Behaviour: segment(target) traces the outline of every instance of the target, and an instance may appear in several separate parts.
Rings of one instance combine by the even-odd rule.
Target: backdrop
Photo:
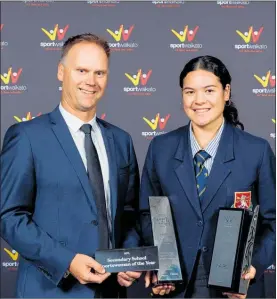
[[[275,2],[224,1],[202,2],[172,1],[81,1],[75,2],[27,1],[1,2],[1,141],[9,126],[16,122],[27,121],[41,114],[52,110],[59,104],[61,87],[56,75],[60,51],[65,39],[72,35],[87,32],[99,34],[108,40],[112,49],[108,89],[99,107],[98,116],[128,131],[132,135],[141,171],[150,139],[157,135],[170,131],[189,122],[181,108],[181,93],[178,83],[178,77],[185,63],[193,57],[208,54],[220,58],[227,66],[232,76],[232,94],[239,111],[240,118],[248,132],[267,139],[275,152]],[[1,245],[1,297],[13,297],[18,263],[18,253],[2,240]],[[265,273],[265,297],[275,297],[275,262]],[[141,282],[129,289],[129,297],[149,297]]]

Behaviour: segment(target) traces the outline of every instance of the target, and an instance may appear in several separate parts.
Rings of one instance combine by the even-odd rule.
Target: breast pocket
[[[252,209],[253,205],[253,202],[256,202],[256,197],[254,185],[245,186],[241,186],[237,186],[227,187],[227,194],[226,205],[227,207]]]

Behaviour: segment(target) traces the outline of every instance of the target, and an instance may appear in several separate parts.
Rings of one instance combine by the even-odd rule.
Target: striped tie
[[[195,154],[194,159],[194,164],[196,179],[197,186],[197,190],[199,197],[200,201],[206,189],[206,185],[208,177],[208,171],[204,165],[204,163],[207,159],[211,157],[206,151],[202,150],[201,150]]]

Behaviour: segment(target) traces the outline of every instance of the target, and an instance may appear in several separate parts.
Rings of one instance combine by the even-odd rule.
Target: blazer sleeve
[[[252,261],[252,265],[256,268],[256,280],[260,277],[269,265],[273,263],[275,259],[275,252],[276,242],[275,238],[276,232],[276,185],[275,180],[276,176],[275,165],[275,156],[268,142],[266,140],[264,147],[259,169],[257,186],[258,196],[258,202],[260,206],[259,221],[257,229]]]
[[[30,141],[22,124],[17,124],[9,128],[4,139],[1,155],[1,208],[0,212],[1,222],[1,235],[3,239],[25,259],[31,262],[51,281],[56,285],[58,285],[76,253],[72,252],[50,236],[47,232],[43,231],[32,219],[32,215],[35,208],[36,192],[36,170],[34,164],[32,149]],[[51,194],[51,189],[48,193]]]
[[[124,210],[123,215],[121,221],[121,225],[125,230],[125,234],[123,237],[123,248],[128,248],[135,247],[139,246],[140,242],[140,233],[138,212],[139,190],[140,181],[139,174],[139,170],[136,156],[131,136],[129,136],[129,179],[127,191],[124,203]]]
[[[149,196],[161,196],[163,195],[162,191],[158,177],[156,173],[154,157],[155,155],[154,146],[155,148],[155,139],[153,139],[150,144],[148,150],[145,161],[142,174],[140,194],[140,206],[139,204],[140,212],[140,219],[142,234],[142,238],[144,246],[149,246],[153,245],[153,237],[151,219],[149,204]]]

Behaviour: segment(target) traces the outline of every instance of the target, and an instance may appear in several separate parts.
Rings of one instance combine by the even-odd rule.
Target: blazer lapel
[[[83,162],[76,146],[68,128],[60,112],[58,107],[49,115],[52,125],[52,129],[65,153],[72,165],[78,177],[90,204],[95,214],[97,214],[97,210],[95,202],[93,198],[92,190],[90,184]]]
[[[186,126],[184,130],[181,134],[179,144],[174,158],[178,161],[176,169],[175,167],[175,172],[180,183],[189,201],[193,208],[200,218],[202,218],[201,208],[197,192],[196,185],[194,169],[193,164],[193,160],[189,138],[189,126]]]
[[[219,145],[208,180],[207,184],[207,188],[203,196],[201,203],[202,212],[204,212],[215,196],[218,190],[222,184],[226,179],[231,172],[227,162],[234,160],[234,130],[230,124],[225,123],[225,125]]]
[[[112,220],[113,218],[113,221],[116,214],[117,200],[117,190],[118,186],[117,181],[117,170],[118,170],[116,162],[116,158],[115,154],[116,154],[114,141],[114,137],[112,132],[111,129],[107,128],[106,124],[99,119],[97,117],[97,122],[101,130],[106,150],[108,158],[109,168],[110,196]]]

